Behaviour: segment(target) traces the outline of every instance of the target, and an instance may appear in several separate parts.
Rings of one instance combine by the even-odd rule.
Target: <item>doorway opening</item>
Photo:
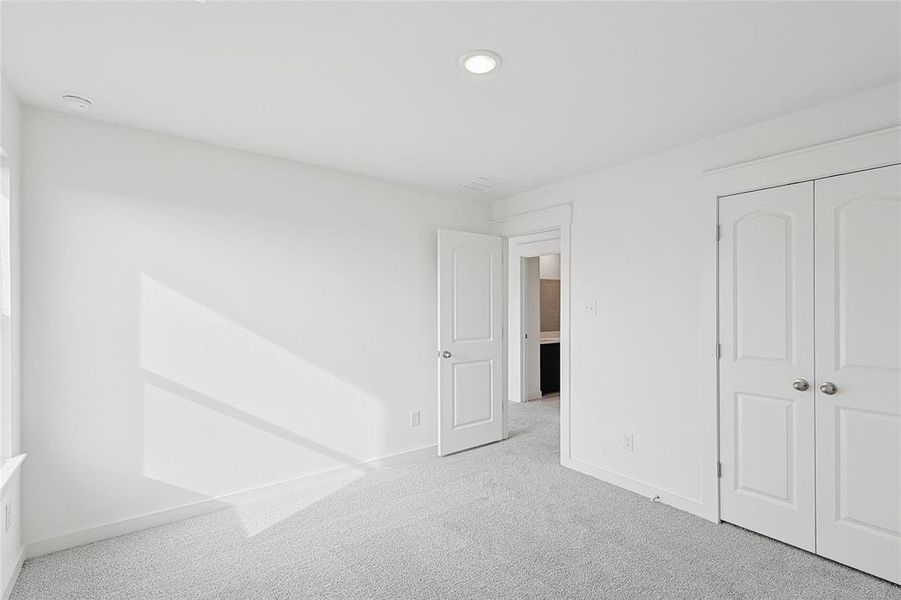
[[[556,394],[565,395],[566,378],[563,374],[565,362],[565,342],[568,320],[566,312],[566,269],[560,267],[566,263],[562,256],[560,230],[553,230],[540,233],[508,238],[508,370],[508,399],[513,402],[528,402]]]
[[[522,344],[523,358],[523,378],[525,385],[523,400],[528,401],[559,396],[560,388],[560,254],[545,254],[540,256],[523,257],[522,274],[523,340]]]
[[[495,221],[492,235],[443,229],[438,229],[438,453],[442,456],[510,438],[510,413],[526,409],[525,374],[534,373],[541,377],[541,256],[552,256],[544,267],[559,271],[558,281],[544,284],[546,296],[557,296],[552,311],[557,313],[556,321],[546,315],[544,342],[553,357],[545,371],[558,381],[544,384],[545,398],[527,409],[531,417],[540,416],[543,408],[556,424],[554,435],[559,438],[559,461],[564,466],[573,467],[569,442],[570,342],[570,243],[571,208],[568,204]],[[524,369],[523,296],[523,273],[526,257],[538,260],[538,323],[531,337],[538,342],[538,369]]]
[[[507,394],[511,416],[521,424],[542,422],[551,414],[558,425],[553,428],[559,439],[559,461],[566,467],[569,463],[569,414],[568,405],[569,383],[569,282],[568,225],[562,223],[556,227],[533,233],[508,236],[507,285],[508,311],[507,360]]]

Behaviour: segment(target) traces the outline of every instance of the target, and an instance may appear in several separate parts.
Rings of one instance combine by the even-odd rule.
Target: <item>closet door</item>
[[[721,519],[811,551],[815,550],[814,449],[813,184],[809,182],[721,198],[719,203],[721,232],[719,261],[720,299],[719,323],[721,347],[720,371]]]
[[[816,181],[816,399],[817,430],[816,451],[817,475],[817,553],[901,584],[901,387],[901,167],[893,166]]]

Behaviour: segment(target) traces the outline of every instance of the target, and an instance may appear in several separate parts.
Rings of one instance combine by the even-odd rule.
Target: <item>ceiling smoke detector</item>
[[[461,55],[459,62],[460,66],[467,72],[478,75],[484,75],[494,71],[501,65],[501,58],[499,54],[490,50],[474,50]]]
[[[76,112],[88,112],[92,106],[92,101],[84,97],[73,94],[64,94],[62,98],[64,105],[69,109]]]

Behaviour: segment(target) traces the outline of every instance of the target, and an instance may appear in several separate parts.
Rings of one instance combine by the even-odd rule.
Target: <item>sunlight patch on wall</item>
[[[212,497],[239,492],[252,488],[351,465],[361,476],[368,468],[357,463],[384,455],[384,404],[375,397],[146,275],[140,277],[140,367],[143,379],[144,476]],[[282,508],[275,511],[253,512],[251,531],[267,527],[268,516],[283,514]],[[319,499],[318,492],[299,500],[299,505]]]
[[[144,442],[143,475],[211,497],[218,496],[290,478],[292,473],[291,465],[312,467],[310,458],[304,448],[185,399],[175,394],[145,383],[143,398]]]
[[[148,371],[224,404],[312,440],[325,441],[336,451],[361,460],[380,455],[382,405],[376,398],[255,333],[143,274],[141,280],[141,331],[140,366]],[[362,425],[358,427],[345,426],[347,422]]]
[[[298,469],[317,470],[316,457],[303,447],[188,400],[176,394],[145,383],[143,394],[144,448],[143,472],[144,476],[213,498],[292,479]],[[353,469],[343,469],[278,486],[270,492],[259,492],[255,498],[243,498],[233,503],[246,535],[252,536],[301,511],[364,476],[368,470],[363,465]],[[268,497],[277,494],[277,500]]]

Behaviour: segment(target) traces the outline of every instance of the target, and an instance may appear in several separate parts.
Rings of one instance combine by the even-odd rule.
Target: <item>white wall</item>
[[[489,205],[343,173],[29,108],[25,114],[25,182],[28,201],[24,217],[24,382],[27,400],[22,436],[30,458],[24,482],[26,539],[32,542],[279,481],[435,444],[436,438],[436,227],[486,231]],[[409,412],[421,410],[421,426],[411,429]]]
[[[9,254],[10,273],[3,273],[6,284],[12,285],[8,303],[3,301],[2,333],[5,349],[0,387],[2,397],[3,421],[9,426],[3,428],[0,444],[0,452],[4,461],[20,452],[19,426],[20,402],[20,359],[19,348],[20,328],[19,305],[19,220],[21,203],[20,176],[22,162],[20,136],[20,102],[4,78],[0,77],[0,146],[7,155],[3,160],[9,171],[9,221],[10,225]],[[20,564],[22,550],[20,520],[20,486],[21,470],[17,470],[0,491],[0,592],[7,591]],[[3,516],[7,506],[11,512],[11,522],[8,532],[3,525]]]
[[[658,155],[496,202],[492,207],[495,220],[567,202],[573,206],[572,246],[571,455],[562,458],[570,466],[711,519],[718,517],[716,468],[715,253],[715,195],[901,160],[901,137],[897,129],[716,173],[702,176],[706,170],[901,124],[900,87],[890,86]],[[622,435],[634,434],[634,452],[622,449]],[[584,302],[597,299],[597,316],[580,310]]]
[[[560,279],[560,257],[559,253],[554,255],[545,255],[539,257],[540,263],[540,279]]]

